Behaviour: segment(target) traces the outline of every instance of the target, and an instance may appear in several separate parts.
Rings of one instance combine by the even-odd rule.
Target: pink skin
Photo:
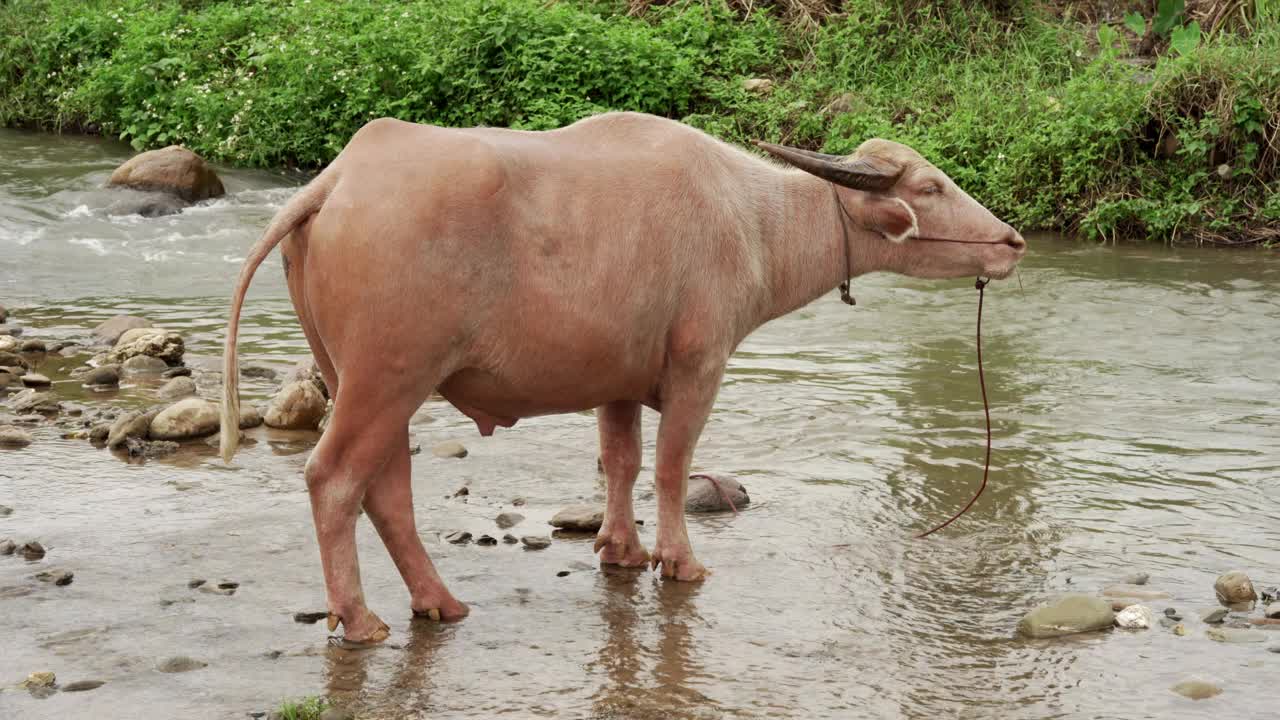
[[[639,567],[650,561],[665,577],[696,581],[708,573],[691,551],[683,507],[690,463],[730,354],[752,330],[831,291],[844,277],[847,257],[855,275],[884,270],[920,277],[1008,276],[1026,249],[1021,237],[908,147],[872,140],[858,149],[903,170],[896,186],[878,195],[840,187],[839,196],[853,219],[846,242],[828,183],[798,170],[784,168],[670,120],[622,112],[590,118],[562,130],[534,133],[492,129],[445,129],[380,119],[364,127],[331,165],[280,212],[247,259],[234,294],[224,363],[223,448],[227,460],[234,451],[238,396],[235,342],[240,307],[255,268],[282,239],[291,296],[314,356],[335,398],[334,416],[306,468],[330,611],[350,641],[384,640],[387,627],[364,604],[354,540],[356,513],[363,503],[410,590],[412,610],[445,620],[463,617],[468,610],[447,591],[417,536],[412,513],[406,428],[410,416],[434,390],[472,418],[484,435],[524,417],[596,408],[608,490],[606,516],[596,547],[602,562]],[[630,494],[640,467],[640,405],[661,411],[657,448],[658,540],[650,559],[636,531]],[[915,237],[963,238],[983,244],[928,243]]]

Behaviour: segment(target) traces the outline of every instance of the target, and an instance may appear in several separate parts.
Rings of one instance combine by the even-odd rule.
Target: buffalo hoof
[[[644,567],[650,564],[650,555],[640,543],[638,536],[633,532],[631,537],[619,534],[601,532],[597,537],[594,547],[594,552],[598,553],[601,564],[614,565],[625,567]]]
[[[349,622],[341,616],[331,613],[327,616],[327,625],[330,632],[336,631],[340,623],[343,627],[344,633],[342,637],[333,639],[338,644],[344,647],[355,647],[379,644],[387,639],[390,635],[389,627],[371,612],[365,610],[363,620],[359,626]]]
[[[469,613],[469,607],[462,602],[452,601],[451,605],[447,604],[440,607],[434,607],[422,610],[414,609],[413,614],[414,618],[428,620],[435,622],[454,622],[465,618]]]
[[[705,579],[711,572],[695,559],[689,546],[664,547],[660,544],[654,551],[651,561],[651,568],[659,569],[663,578],[687,582],[697,582]]]

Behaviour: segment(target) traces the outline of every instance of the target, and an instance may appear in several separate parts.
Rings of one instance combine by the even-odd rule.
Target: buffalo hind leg
[[[411,594],[411,608],[415,616],[447,621],[460,619],[468,614],[468,607],[454,598],[444,584],[417,534],[414,514],[411,484],[411,469],[407,426],[399,430],[400,437],[383,471],[367,490],[363,505],[386,547]]]
[[[652,559],[652,567],[660,569],[664,577],[685,581],[696,581],[705,577],[708,571],[693,555],[685,520],[685,504],[688,475],[693,453],[714,401],[720,378],[720,371],[688,372],[673,375],[663,384],[660,422],[657,439],[656,486],[658,505],[658,523],[657,540]]]
[[[640,469],[641,450],[640,435],[640,404],[632,402],[619,402],[599,407],[596,411],[600,438],[601,460],[607,480],[606,514],[594,546],[602,563],[633,567],[642,567],[648,564],[649,556],[641,543],[635,522],[632,501],[632,491]]]

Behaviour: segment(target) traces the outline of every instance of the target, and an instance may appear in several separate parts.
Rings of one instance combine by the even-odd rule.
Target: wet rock
[[[101,423],[91,427],[88,436],[91,443],[98,444],[105,444],[109,438],[111,428],[111,424],[105,423]]]
[[[548,523],[554,527],[564,530],[576,532],[597,532],[603,524],[604,509],[601,505],[583,504],[566,507],[556,514]]]
[[[14,554],[18,546],[10,539],[6,538],[0,541],[0,556],[8,556]]]
[[[137,190],[166,192],[189,202],[194,202],[222,196],[225,192],[223,185],[215,172],[200,156],[181,146],[173,145],[167,147],[142,153],[128,160],[114,171],[107,183],[107,187],[124,187]]]
[[[571,574],[570,571],[566,570],[561,570],[563,571],[558,571],[556,574],[557,577],[566,577]]]
[[[487,534],[481,536],[476,540],[476,544],[482,546],[493,546],[498,544],[498,540]]]
[[[20,348],[22,352],[33,353],[41,353],[46,352],[46,344],[41,339],[30,339],[22,342]]]
[[[520,542],[518,538],[513,535],[508,533],[503,535],[502,541],[506,544],[515,544]]]
[[[61,687],[62,692],[79,692],[90,691],[98,688],[105,684],[105,681],[99,680],[82,680],[69,683]]]
[[[233,590],[237,589],[241,584],[237,581],[222,581],[217,584],[217,588],[224,590]]]
[[[1023,618],[1018,625],[1018,632],[1031,638],[1047,638],[1108,628],[1113,625],[1115,616],[1110,604],[1107,600],[1082,594],[1070,594],[1038,607]]]
[[[0,335],[0,351],[7,352],[12,352],[18,350],[19,346],[19,341],[11,335]]]
[[[464,497],[468,496],[470,492],[468,486],[463,486],[453,493],[452,497],[456,498],[459,497]]]
[[[1143,605],[1130,605],[1115,615],[1115,623],[1118,627],[1126,629],[1145,629],[1150,627],[1154,621],[1154,615],[1151,609]]]
[[[730,476],[721,474],[707,473],[689,476],[685,505],[686,513],[730,511],[734,507],[741,509],[751,502],[744,486],[736,479]],[[719,482],[720,487],[733,503],[731,507],[712,481]]]
[[[6,350],[0,350],[0,367],[7,367],[13,374],[18,376],[22,375],[29,366],[27,360],[14,352]],[[4,337],[0,335],[0,340]]]
[[[1212,683],[1198,680],[1185,680],[1174,685],[1171,689],[1175,693],[1194,700],[1201,700],[1213,697],[1221,693],[1222,689]]]
[[[760,95],[768,95],[773,91],[774,83],[771,79],[763,78],[751,78],[749,79],[744,79],[741,84],[742,89],[748,92]]]
[[[13,510],[10,506],[0,505],[0,517],[6,517],[12,514]]]
[[[51,354],[60,352],[64,349],[73,345],[74,343],[67,341],[53,341],[47,344],[46,352]]]
[[[461,443],[454,441],[446,441],[433,446],[432,451],[433,455],[438,458],[464,458],[468,455],[468,451]]]
[[[274,650],[269,650],[263,654],[263,658],[264,657],[271,660],[275,660],[280,658],[284,653],[280,650]]]
[[[524,506],[526,503],[526,499],[518,497],[512,500],[511,503],[513,506],[518,507]]]
[[[208,584],[199,586],[198,591],[202,593],[223,596],[231,596],[235,594],[237,588],[225,588]]]
[[[1128,575],[1121,582],[1126,585],[1139,586],[1146,585],[1149,581],[1150,577],[1149,573],[1143,572],[1139,572]]]
[[[537,550],[546,548],[551,545],[551,539],[544,536],[522,536],[521,541],[527,550]]]
[[[65,586],[71,584],[74,578],[74,573],[70,571],[52,570],[48,570],[39,573],[35,576],[37,580],[44,582],[51,582],[58,586]]]
[[[1266,633],[1254,630],[1220,627],[1206,629],[1206,636],[1215,641],[1227,643],[1242,643],[1265,642],[1269,637]]]
[[[1277,646],[1272,646],[1268,648],[1268,651],[1272,653],[1280,654],[1280,645],[1275,645]]]
[[[1280,601],[1280,588],[1274,587],[1261,590],[1260,597],[1262,602],[1268,604]]]
[[[31,388],[48,388],[51,384],[50,378],[42,374],[32,372],[28,372],[21,379],[24,386]]]
[[[1249,577],[1243,571],[1233,571],[1221,575],[1216,581],[1214,586],[1219,602],[1225,605],[1232,605],[1240,603],[1251,603],[1257,599],[1257,594]]]
[[[180,364],[185,350],[184,341],[178,333],[152,329],[126,331],[112,350],[106,354],[106,363],[122,363],[134,357],[145,356],[155,358],[164,362],[167,366]]]
[[[14,418],[13,423],[23,425],[40,425],[48,419],[43,415],[37,414],[29,414],[27,415],[22,415]]]
[[[510,512],[502,512],[494,520],[499,529],[507,529],[515,526],[525,519],[525,516],[518,513]]]
[[[1221,624],[1230,612],[1225,608],[1216,608],[1201,613],[1201,621],[1208,624]]]
[[[192,371],[190,367],[182,366],[168,368],[161,373],[161,377],[165,378],[188,377],[192,376]]]
[[[1179,614],[1175,608],[1170,607],[1165,609],[1163,613],[1165,617],[1173,621],[1179,621],[1183,619],[1181,614]]]
[[[126,331],[131,330],[152,327],[150,321],[140,317],[125,315],[118,315],[103,322],[93,329],[92,333],[95,339],[105,345],[115,345]]]
[[[182,440],[203,437],[218,431],[220,419],[218,406],[206,400],[198,398],[190,398],[180,401],[166,408],[156,415],[151,424],[149,435],[152,439],[167,440]]]
[[[1280,602],[1273,602],[1265,608],[1264,615],[1268,618],[1280,618]]]
[[[304,430],[316,430],[326,410],[326,399],[312,382],[299,381],[287,384],[271,399],[264,415],[264,421],[267,426],[281,429]]]
[[[0,305],[0,323],[6,322],[8,317],[8,312],[6,308],[2,305]]]
[[[305,624],[314,624],[322,620],[326,620],[328,616],[328,611],[305,611],[303,612],[298,612],[293,615],[293,620],[298,623]]]
[[[171,598],[161,599],[158,604],[162,607],[168,607],[177,604],[191,604],[195,602],[195,598],[186,597],[181,598]]]
[[[117,449],[125,446],[129,438],[146,439],[155,418],[159,413],[158,409],[145,412],[129,412],[116,418],[110,426],[106,442],[109,449]]]
[[[32,561],[41,559],[46,555],[46,551],[42,544],[37,541],[31,541],[22,545],[17,549],[17,553],[21,555],[27,560]]]
[[[163,673],[179,673],[192,671],[207,667],[208,663],[185,656],[175,656],[160,660],[156,665],[156,669]]]
[[[77,344],[72,343],[63,346],[56,351],[59,356],[66,357],[73,357],[85,353],[86,349],[82,346]]]
[[[193,579],[187,582],[187,587],[192,589],[199,588],[208,582],[204,579]]]
[[[319,720],[355,720],[354,714],[350,711],[345,709],[334,707],[329,707],[320,714]]]
[[[110,386],[119,384],[121,367],[118,365],[110,364],[91,369],[91,370],[80,377],[81,381],[83,385],[98,386]]]
[[[129,358],[119,365],[124,373],[133,375],[144,374],[154,374],[164,372],[169,366],[162,360],[148,356],[142,355]]]
[[[108,214],[113,216],[130,215],[138,215],[149,218],[162,217],[180,213],[189,204],[184,200],[174,195],[162,192],[149,192],[133,191],[113,202],[106,210]]]
[[[181,446],[177,442],[161,440],[155,441],[142,440],[132,436],[125,441],[125,449],[130,457],[142,457],[150,459],[162,458],[177,453]]]
[[[12,425],[0,426],[0,448],[8,448],[13,449],[26,447],[32,443],[34,438],[30,433],[22,429]]]
[[[255,363],[251,363],[241,366],[240,373],[242,377],[263,379],[268,380],[275,380],[279,374],[275,369],[269,366]]]
[[[282,386],[295,382],[312,382],[327,400],[330,396],[328,389],[318,368],[313,359],[305,359],[294,365],[285,375],[282,379]]]
[[[180,376],[171,379],[164,385],[156,391],[158,396],[168,399],[175,399],[195,395],[197,391],[194,381],[190,377]]]
[[[1185,624],[1177,623],[1172,627],[1172,631],[1175,635],[1180,636],[1186,636],[1189,632]]]
[[[470,542],[472,538],[472,534],[470,532],[462,531],[455,531],[445,536],[445,540],[452,544],[465,544]]]
[[[53,687],[56,683],[56,676],[54,672],[48,671],[37,671],[29,674],[25,680],[20,684],[23,688]]]
[[[240,413],[239,427],[241,430],[254,428],[263,424],[264,420],[260,412],[255,408],[251,406],[241,406]]]
[[[26,389],[13,396],[10,400],[10,407],[14,412],[19,414],[38,413],[42,415],[52,415],[61,411],[61,405],[50,393],[32,389]]]

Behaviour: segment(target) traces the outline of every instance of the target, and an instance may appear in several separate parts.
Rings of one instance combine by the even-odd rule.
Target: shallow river
[[[257,429],[228,468],[201,442],[168,459],[132,463],[84,441],[60,439],[76,419],[36,426],[34,445],[0,452],[0,538],[43,541],[49,554],[39,562],[0,558],[0,718],[233,718],[274,708],[284,699],[325,693],[374,717],[735,718],[1069,718],[1273,717],[1280,700],[1280,629],[1258,644],[1210,641],[1198,612],[1214,607],[1213,579],[1231,568],[1248,570],[1260,589],[1280,584],[1280,256],[1263,252],[1095,246],[1035,237],[1020,280],[993,284],[987,294],[985,345],[995,441],[991,486],[970,514],[933,539],[910,537],[963,506],[981,477],[983,429],[972,334],[976,297],[971,280],[924,282],[880,275],[856,280],[854,310],[831,296],[759,330],[736,354],[695,460],[695,468],[737,475],[753,499],[743,513],[690,516],[695,551],[714,574],[698,586],[663,582],[646,572],[598,570],[587,538],[557,539],[548,550],[450,545],[439,538],[454,529],[494,533],[493,516],[525,498],[518,534],[545,534],[547,518],[569,502],[603,500],[591,414],[537,418],[481,439],[468,419],[436,399],[415,417],[413,479],[420,532],[455,594],[473,608],[465,622],[446,626],[410,623],[407,592],[367,521],[358,529],[366,594],[394,632],[387,646],[360,652],[329,647],[323,626],[294,623],[293,612],[324,609],[323,585],[301,471],[316,435]],[[129,149],[103,141],[0,131],[0,301],[30,338],[81,339],[102,319],[126,312],[183,333],[202,393],[213,398],[227,298],[244,252],[300,180],[279,174],[225,170],[228,198],[162,219],[110,218],[101,184]],[[1150,588],[1172,594],[1152,607],[1180,609],[1190,632],[1116,630],[1041,642],[1014,637],[1015,624],[1029,608],[1066,590],[1094,593],[1137,570],[1151,573]],[[241,343],[242,359],[287,368],[307,354],[274,255],[252,286]],[[66,377],[83,357],[43,361],[60,397],[90,407],[146,403],[155,383],[126,382],[120,391],[91,393]],[[38,669],[56,671],[59,682],[105,680],[99,689],[38,699],[11,687]],[[645,474],[636,489],[643,539],[652,545],[656,515],[650,480],[656,415],[645,411]],[[1169,690],[1188,677],[1214,681],[1224,693],[1197,703]],[[156,672],[158,659],[188,655],[209,665],[180,675]],[[187,589],[192,578],[240,582],[229,598]],[[427,449],[448,438],[467,444],[469,457],[437,459]],[[47,567],[75,571],[74,583],[62,588],[32,578]],[[246,378],[245,398],[264,401],[275,384]]]

